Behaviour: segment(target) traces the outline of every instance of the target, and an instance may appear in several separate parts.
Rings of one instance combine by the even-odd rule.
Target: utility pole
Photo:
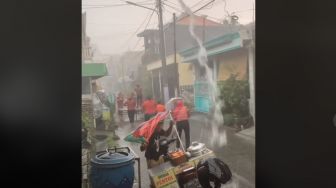
[[[169,92],[169,90],[166,77],[167,76],[166,71],[166,62],[165,45],[164,39],[163,22],[162,8],[162,4],[161,0],[157,0],[157,5],[159,13],[159,28],[160,46],[160,53],[162,64],[162,84],[163,86],[161,90],[162,90],[162,101],[164,101],[166,96],[165,95],[165,88],[167,88]],[[167,97],[169,97],[168,95]]]
[[[174,40],[173,39],[174,43],[174,60],[175,66],[176,68],[175,69],[176,75],[175,79],[176,78],[177,94],[179,96],[180,96],[179,81],[179,76],[178,67],[176,55],[176,16],[174,12],[173,15],[173,32],[174,38],[173,36]]]
[[[161,89],[161,94],[162,100],[165,100],[165,90],[166,88],[169,92],[166,75],[167,77],[166,70],[166,60],[165,47],[164,36],[162,12],[162,1],[160,0],[156,0],[156,5],[158,9],[158,12],[154,9],[140,5],[136,3],[128,1],[124,1],[129,4],[147,9],[152,10],[158,13],[159,23],[159,30],[160,46],[159,44],[160,50],[160,55],[162,63],[162,83],[163,87]],[[167,97],[169,97],[168,95]],[[169,96],[169,93],[168,94]]]

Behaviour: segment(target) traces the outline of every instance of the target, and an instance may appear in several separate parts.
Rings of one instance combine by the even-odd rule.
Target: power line
[[[153,11],[150,16],[148,21],[144,29],[145,30],[146,30],[149,24],[154,13],[154,11]],[[136,44],[133,49],[135,49],[138,44],[139,43],[141,38],[139,36],[139,38]]]
[[[254,9],[247,9],[246,10],[236,11],[231,12],[233,13],[240,13],[256,10]]]
[[[197,3],[191,6],[190,8],[193,8],[197,6],[205,0],[202,0]]]
[[[149,16],[147,16],[146,16],[145,20],[144,20],[133,34],[129,37],[127,41],[122,47],[123,47],[128,44],[132,37],[136,36],[136,35],[142,26],[143,26],[147,19],[149,17],[149,21],[150,20],[155,11],[155,9],[153,10],[151,10]],[[147,24],[146,28],[148,26],[148,22]]]
[[[221,22],[222,20],[222,19],[214,17],[207,15],[207,18],[210,18],[217,21]],[[194,15],[202,16],[202,15],[197,13]]]
[[[162,6],[163,12],[173,13],[171,11],[169,10],[168,9],[168,8],[164,6]]]
[[[153,10],[152,14],[151,14],[149,19],[144,29],[145,31],[149,25],[150,22],[154,12]],[[132,49],[132,51],[136,51],[135,50],[139,43],[141,39],[140,37],[139,37],[135,45]],[[139,54],[135,54],[131,59],[133,59],[142,54],[140,54],[139,52]]]
[[[111,5],[99,6],[100,5],[96,6],[82,7],[82,9],[92,9],[103,8],[118,7],[124,6],[128,6],[128,4],[113,4],[115,5]]]
[[[81,6],[86,6],[90,7],[94,6],[92,7],[100,6],[98,7],[105,6],[117,6],[126,5],[130,5],[128,4],[84,4]],[[153,3],[138,3],[136,4],[145,5],[153,5]]]
[[[214,4],[215,4],[215,1],[213,1],[211,5],[211,7],[203,8],[206,9],[212,9]]]
[[[122,46],[128,45],[127,44],[133,36],[137,34],[137,33],[145,22],[146,22],[147,18],[152,14],[153,14],[154,11],[151,11],[149,15],[147,15],[143,22],[142,22],[133,34],[128,38],[126,43],[124,43],[126,44]]]
[[[147,1],[135,2],[135,3],[139,4],[139,3],[152,2],[154,3],[154,0],[145,0]]]
[[[155,3],[156,0],[147,0],[143,1],[132,1],[137,4],[150,2]],[[125,0],[120,0],[120,1],[124,2],[128,2]]]
[[[175,13],[173,12],[177,13],[175,12],[180,13],[182,12],[182,11],[175,8],[173,8],[168,6],[164,6],[162,7],[170,13]]]
[[[166,2],[167,2],[175,6],[179,6],[179,5],[175,3],[168,0],[163,1]]]
[[[177,8],[167,4],[164,2],[163,1],[164,6],[165,4],[166,6],[171,8],[179,12],[183,12],[183,11]]]
[[[226,0],[223,0],[224,4],[224,11],[226,14],[225,16],[224,14],[224,19],[225,19],[230,16],[230,14],[228,10],[226,8],[227,4]]]
[[[127,4],[93,4],[87,5],[89,4],[84,4],[82,5],[82,9],[90,9],[103,8],[118,7],[125,6],[129,6],[129,4],[125,3]],[[153,5],[153,3],[141,3],[143,4],[139,4],[142,5]]]
[[[215,1],[216,0],[211,0],[211,1],[207,3],[198,9],[192,12],[195,13],[205,8],[209,5]]]
[[[91,25],[95,25],[110,26],[134,26],[138,24],[121,24],[117,23],[119,24],[113,23],[98,23],[92,22],[88,22],[85,24]],[[135,29],[138,27],[134,28]]]

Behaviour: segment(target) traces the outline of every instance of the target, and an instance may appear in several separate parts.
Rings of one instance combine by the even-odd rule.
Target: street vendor
[[[184,131],[186,144],[186,148],[188,148],[190,145],[190,128],[189,121],[190,113],[188,109],[184,104],[182,100],[180,100],[176,102],[176,106],[174,110],[173,111],[173,117],[176,122],[176,125],[179,136],[181,139],[182,131]],[[178,148],[180,147],[180,143],[178,140],[176,143],[176,147]]]
[[[170,121],[169,127],[166,131],[162,128],[164,123],[163,121],[160,121],[156,127],[154,132],[150,138],[148,144],[144,144],[140,147],[141,151],[147,150],[145,152],[145,156],[147,161],[147,165],[148,169],[161,164],[165,162],[164,161],[162,154],[163,154],[162,150],[160,150],[159,143],[160,136],[163,136],[168,137],[171,133],[173,126],[174,122],[172,121]]]

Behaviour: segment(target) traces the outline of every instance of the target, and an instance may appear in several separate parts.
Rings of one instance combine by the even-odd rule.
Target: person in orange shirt
[[[178,100],[180,101],[177,101],[175,109],[173,111],[173,115],[172,113],[175,123],[176,121],[176,127],[180,138],[181,138],[182,130],[184,130],[185,137],[186,141],[186,147],[187,149],[190,145],[190,131],[189,118],[190,116],[189,111],[186,106],[185,107],[182,100]],[[178,140],[176,146],[178,148],[180,147],[180,143]]]
[[[156,110],[156,102],[151,98],[153,97],[148,96],[146,100],[143,103],[142,108],[143,106],[144,117],[145,121],[148,121],[151,117],[155,116],[157,111]]]
[[[165,112],[166,110],[165,105],[162,104],[161,101],[158,101],[158,103],[156,107],[156,111],[159,112]]]
[[[128,116],[131,124],[132,126],[134,123],[134,117],[135,113],[136,103],[134,96],[134,95],[132,92],[129,97],[125,103],[124,105],[128,106],[127,107]]]

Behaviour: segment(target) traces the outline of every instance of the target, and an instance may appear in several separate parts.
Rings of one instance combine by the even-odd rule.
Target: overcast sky
[[[139,40],[136,34],[144,30],[148,22],[147,30],[148,28],[158,28],[158,19],[157,14],[153,14],[149,22],[148,21],[152,11],[143,8],[130,5],[116,6],[115,5],[125,4],[125,2],[118,0],[82,0],[82,12],[87,12],[87,33],[90,38],[91,36],[91,43],[98,49],[100,53],[107,54],[115,54],[124,52],[128,50],[143,50],[143,40]],[[234,11],[239,18],[239,22],[243,24],[250,23],[253,19],[253,14],[254,0],[226,0],[226,9],[231,15]],[[224,10],[225,5],[224,0],[215,0],[215,2],[197,13],[200,15],[208,15],[212,20],[216,21],[216,19],[222,20],[227,15]],[[181,9],[178,0],[161,0],[165,3],[163,11],[164,15],[164,23],[171,22],[172,18],[172,13],[175,12],[177,16],[180,14]],[[192,10],[196,10],[212,0],[183,0],[189,7],[193,7]],[[138,2],[144,4],[143,6],[154,8],[156,0],[128,0],[134,2]],[[102,8],[96,8],[103,6],[106,6]],[[137,28],[139,32],[136,32]]]

